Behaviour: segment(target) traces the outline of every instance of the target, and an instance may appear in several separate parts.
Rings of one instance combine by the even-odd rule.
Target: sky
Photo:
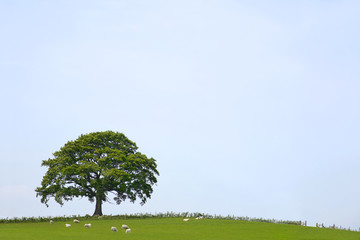
[[[285,220],[306,220],[310,226],[319,223],[359,229],[360,225],[360,123],[360,28],[359,1],[314,1],[244,1],[226,0],[136,1],[116,0],[91,1],[79,0],[48,1],[0,0],[0,154],[0,218],[76,215],[92,214],[96,206],[85,199],[76,199],[61,206],[51,199],[48,209],[37,197],[34,189],[39,186],[47,169],[41,166],[42,160],[48,159],[67,142],[87,133],[110,130],[123,133],[139,147],[138,151],[156,159],[160,175],[151,198],[144,206],[127,202],[120,205],[106,203],[103,207],[103,214],[178,212],[195,212]]]

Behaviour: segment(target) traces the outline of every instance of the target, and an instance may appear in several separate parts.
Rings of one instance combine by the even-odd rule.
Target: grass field
[[[343,230],[338,230],[281,224],[253,222],[233,220],[217,219],[206,219],[196,220],[192,217],[188,222],[184,222],[182,218],[147,218],[145,219],[111,220],[95,220],[83,221],[79,224],[72,223],[71,221],[61,222],[55,222],[52,225],[47,222],[31,223],[0,223],[0,240],[64,240],[68,239],[81,240],[110,240],[114,239],[145,240],[216,240],[218,239],[229,240],[233,239],[240,240],[299,240],[360,240],[360,232],[354,232]],[[127,224],[133,231],[129,234],[125,234],[125,230],[120,228],[122,224]],[[84,223],[92,223],[91,229],[84,228]],[[113,226],[117,227],[120,232],[113,232],[109,229]],[[70,223],[72,228],[65,228],[65,223]]]

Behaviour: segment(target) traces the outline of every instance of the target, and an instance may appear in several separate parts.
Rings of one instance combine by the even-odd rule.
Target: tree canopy
[[[42,161],[42,166],[49,167],[41,182],[41,186],[35,189],[37,197],[41,197],[41,202],[48,206],[49,199],[53,197],[57,203],[63,205],[64,201],[72,200],[75,197],[87,197],[90,202],[96,202],[94,215],[102,215],[102,206],[103,202],[111,202],[108,194],[112,193],[115,204],[119,204],[127,199],[134,203],[139,198],[142,206],[150,198],[153,191],[152,186],[157,183],[156,175],[158,175],[156,160],[145,155],[137,151],[138,147],[123,134],[118,132],[108,131],[103,132],[96,132],[82,135],[75,140],[67,142],[60,150],[53,153],[53,157]]]

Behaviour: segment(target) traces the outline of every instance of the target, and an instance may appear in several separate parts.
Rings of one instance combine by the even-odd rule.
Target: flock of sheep
[[[125,233],[131,233],[131,229],[126,225],[122,225],[122,229],[125,229]],[[118,231],[117,227],[113,227],[115,226],[111,227],[111,231],[118,232]],[[86,228],[90,228],[91,227],[91,223],[87,223],[89,224],[84,224],[85,229]],[[74,219],[73,222],[78,224],[81,222],[77,219]],[[194,219],[198,220],[204,218],[201,216]],[[186,222],[189,221],[189,218],[185,218],[185,219],[182,220]],[[71,227],[71,224],[65,224],[65,227]],[[50,224],[53,224],[53,220],[50,220]]]
[[[122,228],[125,229],[125,233],[131,233],[131,229],[126,225],[122,225]],[[91,227],[91,223],[87,223],[89,224],[84,224],[85,229],[86,228],[90,228]],[[117,227],[111,227],[111,231],[118,232],[118,231]],[[77,219],[74,219],[73,222],[75,223],[79,223],[81,222]],[[65,227],[71,227],[71,224],[65,224]],[[53,224],[53,220],[50,220],[50,224]]]

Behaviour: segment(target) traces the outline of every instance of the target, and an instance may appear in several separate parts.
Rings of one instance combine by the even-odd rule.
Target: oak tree
[[[127,199],[134,203],[137,199],[141,200],[140,204],[143,205],[151,195],[153,191],[152,186],[158,182],[156,176],[158,175],[156,160],[145,155],[137,151],[138,147],[122,133],[110,131],[96,132],[82,135],[75,140],[67,142],[60,150],[53,153],[53,157],[42,161],[42,166],[48,167],[47,171],[42,180],[40,187],[36,188],[37,197],[41,197],[41,202],[48,206],[49,199],[53,197],[57,203],[63,205],[64,201],[69,201],[76,197],[86,197],[91,202],[96,201],[94,215],[102,215],[102,204],[105,202],[112,202],[108,195],[112,195],[116,204],[119,204]]]

